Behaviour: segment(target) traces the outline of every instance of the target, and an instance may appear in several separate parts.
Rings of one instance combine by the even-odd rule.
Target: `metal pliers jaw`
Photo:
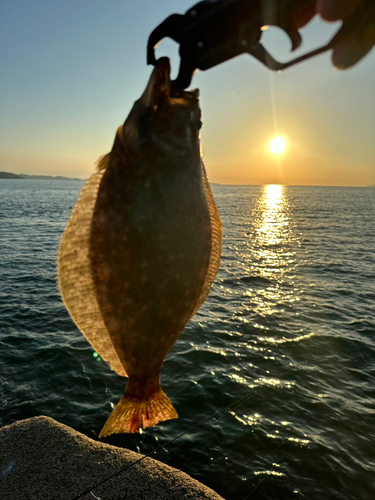
[[[147,48],[147,64],[156,65],[155,50],[157,45],[163,38],[168,37],[177,42],[180,46],[179,52],[181,57],[179,73],[173,84],[176,89],[186,89],[190,84],[194,73],[197,69],[206,70],[241,54],[248,53],[257,59],[271,70],[279,71],[330,49],[340,40],[353,31],[363,17],[363,9],[357,9],[351,17],[347,19],[339,31],[328,44],[313,51],[285,63],[280,63],[271,56],[260,42],[261,37],[264,27],[271,25],[281,28],[290,38],[293,51],[301,45],[302,38],[293,22],[293,14],[296,8],[309,4],[313,0],[203,0],[192,7],[184,14],[173,14],[163,21],[150,35]],[[374,0],[365,0],[365,5]]]

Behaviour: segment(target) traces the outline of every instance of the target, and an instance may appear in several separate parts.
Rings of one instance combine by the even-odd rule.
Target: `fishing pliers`
[[[156,65],[155,50],[158,43],[165,37],[169,37],[179,44],[180,64],[179,72],[174,84],[175,88],[184,89],[190,85],[194,73],[197,69],[206,70],[241,54],[246,53],[250,54],[270,69],[279,71],[330,49],[357,29],[366,14],[368,5],[375,0],[364,0],[353,14],[343,22],[342,26],[329,43],[312,51],[285,63],[278,62],[271,56],[260,42],[263,29],[270,25],[279,27],[289,36],[293,51],[301,45],[302,39],[300,34],[293,21],[293,14],[297,8],[312,2],[312,0],[203,0],[193,6],[184,14],[172,14],[156,27],[149,37],[147,49],[147,64]]]

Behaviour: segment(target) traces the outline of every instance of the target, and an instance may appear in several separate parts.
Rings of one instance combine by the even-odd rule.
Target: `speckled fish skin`
[[[159,374],[163,361],[184,327],[206,298],[219,265],[220,247],[220,222],[206,177],[200,151],[199,130],[201,125],[198,92],[173,91],[170,84],[168,59],[164,58],[157,63],[144,94],[135,104],[125,123],[118,130],[111,153],[101,160],[102,177],[99,182],[88,237],[88,259],[95,299],[112,346],[113,353],[104,352],[102,357],[110,363],[113,356],[118,360],[129,378],[125,393],[102,429],[100,436],[123,432],[138,432],[140,427],[149,427],[160,421],[177,418],[177,413],[160,387]],[[90,335],[83,331],[90,342]]]

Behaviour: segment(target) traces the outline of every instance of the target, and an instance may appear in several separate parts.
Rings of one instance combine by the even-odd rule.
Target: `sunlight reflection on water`
[[[260,275],[264,278],[268,278],[273,277],[273,273],[277,272],[281,272],[286,263],[291,262],[293,254],[285,251],[283,245],[291,238],[289,221],[288,206],[286,199],[283,192],[283,186],[275,185],[264,186],[262,195],[252,213],[254,232],[253,253],[260,264],[258,268]]]
[[[275,321],[285,321],[288,315],[298,315],[301,287],[293,280],[298,268],[297,253],[300,242],[300,234],[296,231],[293,213],[293,204],[284,187],[280,185],[269,185],[263,187],[257,196],[250,200],[246,211],[241,214],[245,229],[242,235],[245,239],[236,241],[236,245],[230,248],[235,251],[238,266],[242,269],[241,283],[245,283],[246,289],[242,288],[239,305],[236,298],[240,289],[233,284],[221,285],[221,290],[231,295],[232,305],[236,301],[236,308],[230,320],[237,323],[240,331],[236,333],[243,339],[237,343],[234,353],[235,342],[231,342],[231,350],[227,355],[238,357],[230,372],[221,374],[226,378],[237,384],[247,387],[249,391],[265,391],[274,390],[285,393],[293,391],[296,383],[281,376],[278,366],[290,367],[292,364],[285,365],[284,345],[290,342],[306,341],[315,334],[311,332],[305,334],[303,328],[298,331],[299,335],[279,335],[273,326]],[[234,411],[230,414],[244,426],[260,425],[266,439],[281,440],[280,429],[286,424],[286,420],[275,426],[274,422],[264,423],[259,415],[250,416],[239,411]],[[289,440],[302,446],[310,443],[304,438],[297,435]],[[264,335],[253,335],[259,328]],[[256,359],[256,364],[248,362]],[[270,335],[265,333],[270,330]],[[268,473],[264,471],[256,473]]]
[[[284,187],[280,185],[268,185],[263,188],[262,193],[250,215],[252,222],[252,231],[246,235],[251,241],[249,251],[245,259],[251,266],[251,272],[262,279],[272,281],[270,286],[255,290],[251,288],[247,289],[244,295],[251,298],[250,303],[250,308],[263,317],[267,315],[275,314],[284,312],[283,306],[288,303],[292,303],[299,300],[292,285],[288,290],[280,288],[285,278],[293,280],[291,273],[296,266],[295,251],[290,251],[290,243],[295,242],[296,238],[293,232],[293,225],[291,221],[289,204],[284,192]]]

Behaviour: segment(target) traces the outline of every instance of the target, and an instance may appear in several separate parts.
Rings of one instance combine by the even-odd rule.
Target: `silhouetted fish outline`
[[[184,327],[206,299],[218,269],[220,257],[221,226],[218,214],[205,172],[200,149],[199,130],[201,126],[198,91],[174,91],[171,85],[169,59],[163,58],[158,61],[143,95],[135,104],[123,126],[118,129],[112,151],[99,161],[99,169],[85,184],[75,204],[60,243],[58,255],[58,282],[63,301],[74,322],[96,351],[117,374],[129,377],[125,392],[103,427],[99,437],[122,432],[132,432],[178,416],[169,399],[160,388],[159,374],[163,361]]]

